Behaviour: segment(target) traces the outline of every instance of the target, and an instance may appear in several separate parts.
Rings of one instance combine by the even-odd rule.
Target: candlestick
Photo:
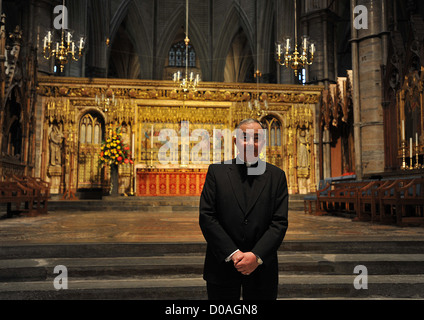
[[[405,170],[407,169],[406,164],[406,144],[405,140],[402,140],[401,142],[402,158],[402,163],[401,170]]]
[[[153,151],[153,136],[154,138],[153,134],[154,136],[153,126],[152,124],[151,129],[151,148]]]
[[[132,133],[132,158],[134,158],[135,146],[135,135],[136,134]]]

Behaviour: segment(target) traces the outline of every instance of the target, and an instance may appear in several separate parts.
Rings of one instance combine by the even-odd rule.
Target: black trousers
[[[243,276],[245,277],[240,284],[236,285],[224,285],[207,282],[207,291],[209,300],[238,300],[242,297],[243,300],[276,300],[278,292],[278,281],[270,285],[269,283],[265,285],[252,281],[247,278],[250,276]]]

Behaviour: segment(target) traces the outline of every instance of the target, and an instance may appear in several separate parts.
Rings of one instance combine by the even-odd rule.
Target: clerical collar
[[[256,167],[258,163],[258,161],[252,162],[244,161],[238,157],[237,158],[236,164],[237,163],[242,164],[242,163],[246,165],[246,167]]]

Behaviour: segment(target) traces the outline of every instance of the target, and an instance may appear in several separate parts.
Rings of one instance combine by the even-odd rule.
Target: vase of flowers
[[[122,140],[122,134],[119,126],[116,130],[112,130],[109,136],[106,140],[102,142],[101,149],[99,155],[99,161],[100,165],[105,165],[109,166],[110,170],[111,183],[110,194],[115,196],[118,195],[119,177],[119,166],[123,164],[132,164],[131,154],[130,149]]]

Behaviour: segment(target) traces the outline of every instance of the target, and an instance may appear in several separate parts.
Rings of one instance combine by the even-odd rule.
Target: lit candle
[[[305,51],[307,48],[307,40],[305,37],[304,40],[303,45]]]
[[[416,133],[416,145],[418,148],[418,133]]]
[[[154,136],[153,125],[151,127],[151,149],[153,149],[153,140]]]
[[[190,81],[193,81],[193,72],[191,72],[190,75]]]
[[[46,48],[47,46],[47,37],[44,37],[44,43],[43,48]]]
[[[196,76],[196,81],[197,83],[200,82],[200,76],[198,73]]]
[[[286,44],[286,50],[288,51],[290,47],[290,39],[287,39]]]
[[[404,120],[402,120],[402,124],[401,133],[402,141],[406,140],[405,139],[405,131],[404,124]]]
[[[72,42],[72,55],[74,55],[75,49],[75,44],[76,43]]]
[[[67,34],[67,42],[70,43],[71,35],[71,34],[69,31]]]
[[[51,40],[51,33],[49,30],[48,34],[48,38],[47,40],[50,44]]]
[[[314,44],[311,44],[311,54],[313,55],[315,51],[315,47]]]
[[[280,55],[281,55],[281,46],[282,45],[278,44],[277,49],[277,54]]]
[[[413,141],[411,136],[410,141],[410,158],[412,158],[412,145]]]
[[[83,39],[81,36],[80,40],[80,44],[79,49],[82,50],[83,48]]]

